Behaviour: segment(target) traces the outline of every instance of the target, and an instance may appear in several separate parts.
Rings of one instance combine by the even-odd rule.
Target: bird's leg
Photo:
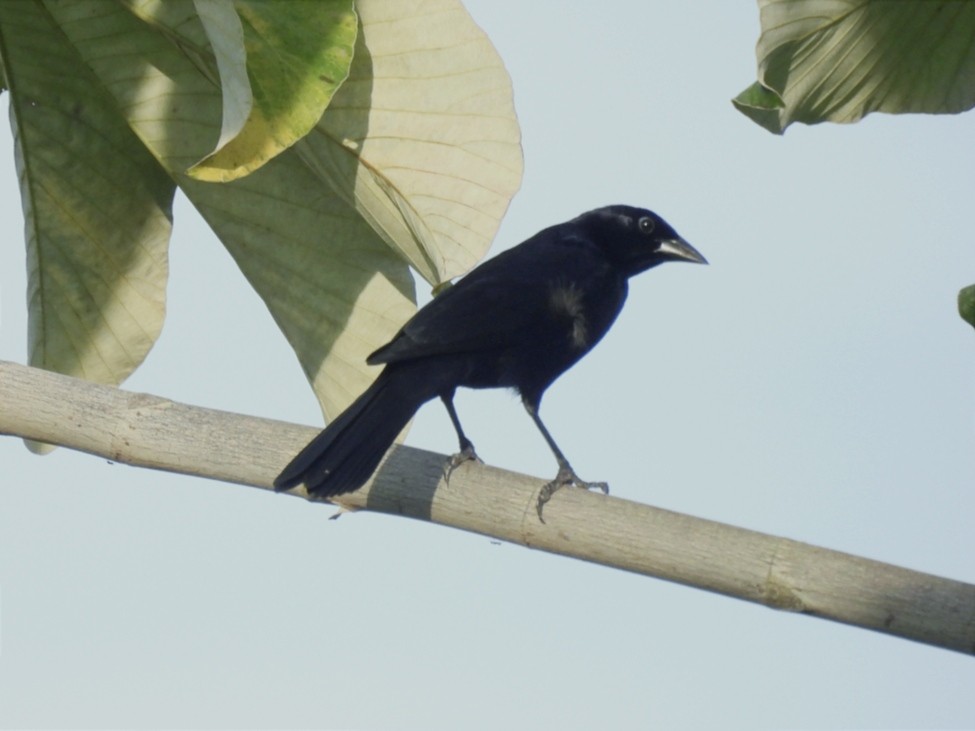
[[[542,487],[539,494],[536,507],[540,520],[544,522],[542,514],[544,505],[549,501],[555,492],[565,486],[569,485],[589,490],[594,489],[600,489],[605,495],[610,491],[607,482],[587,482],[578,477],[541,420],[538,411],[538,404],[523,398],[524,406],[548,444],[554,455],[559,466],[559,471],[554,479]]]
[[[475,452],[474,445],[466,436],[461,426],[453,401],[453,392],[442,394],[441,398],[447,410],[458,437],[461,451],[452,456],[444,466],[444,480],[449,486],[449,480],[453,471],[462,464],[468,461],[482,462]]]

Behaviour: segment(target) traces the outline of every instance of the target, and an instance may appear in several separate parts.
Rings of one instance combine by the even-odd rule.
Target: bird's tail
[[[398,364],[387,366],[374,383],[305,447],[288,465],[275,480],[274,487],[277,491],[287,490],[303,483],[310,494],[321,497],[340,495],[357,489],[369,478],[396,437],[423,403],[434,397],[436,393],[422,387]]]

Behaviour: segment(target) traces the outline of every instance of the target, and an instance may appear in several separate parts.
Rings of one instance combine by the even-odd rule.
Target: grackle
[[[540,400],[549,385],[583,356],[606,334],[625,302],[630,277],[667,261],[708,262],[661,218],[650,211],[620,204],[591,210],[567,222],[544,229],[526,241],[484,262],[417,312],[390,341],[367,357],[367,363],[386,365],[373,384],[293,459],[273,483],[276,490],[288,490],[304,482],[310,496],[329,497],[356,490],[369,478],[394,440],[421,405],[437,396],[444,402],[462,449],[446,464],[445,475],[467,460],[477,459],[474,447],[462,429],[452,400],[457,387],[483,388],[506,387],[515,389],[558,462],[557,477],[542,488],[537,501],[538,516],[554,492],[566,485],[609,492],[606,483],[585,482],[576,475],[539,416]]]

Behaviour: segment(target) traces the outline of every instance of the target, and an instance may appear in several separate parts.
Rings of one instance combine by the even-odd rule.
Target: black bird
[[[446,475],[464,461],[477,458],[474,447],[462,429],[452,401],[456,387],[484,388],[507,387],[517,390],[526,409],[554,454],[559,468],[556,478],[541,489],[537,504],[538,514],[554,492],[566,484],[609,492],[606,483],[587,483],[577,476],[539,417],[540,400],[549,385],[583,356],[604,336],[619,313],[627,296],[629,277],[667,261],[708,262],[661,218],[650,211],[620,204],[591,210],[569,221],[543,230],[522,243],[484,262],[417,312],[390,341],[367,357],[367,364],[386,364],[376,381],[293,459],[273,483],[276,490],[286,490],[303,483],[311,496],[330,497],[356,490],[369,478],[394,440],[423,403],[440,396],[459,437],[461,451],[448,462]]]

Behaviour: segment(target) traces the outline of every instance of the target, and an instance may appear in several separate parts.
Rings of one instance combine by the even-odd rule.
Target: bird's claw
[[[540,521],[544,524],[543,507],[560,488],[567,486],[571,486],[588,490],[597,489],[608,495],[609,491],[608,483],[603,481],[589,482],[581,480],[567,464],[560,468],[556,478],[544,485],[539,492],[536,507]]]
[[[477,455],[472,444],[468,442],[461,451],[455,454],[445,463],[443,471],[443,476],[445,483],[449,486],[450,477],[456,468],[469,461],[472,461],[483,464],[482,460]]]

